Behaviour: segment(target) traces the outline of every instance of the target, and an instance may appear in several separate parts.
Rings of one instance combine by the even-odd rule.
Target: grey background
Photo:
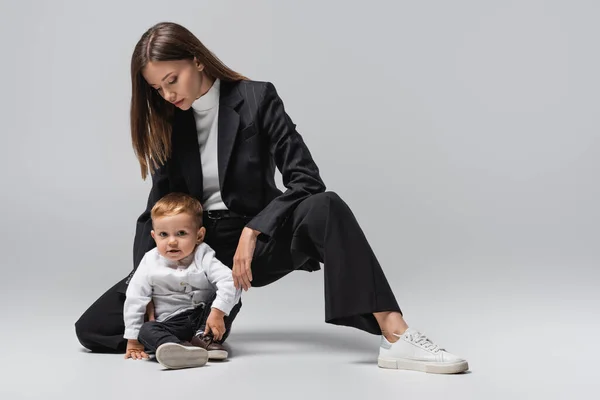
[[[263,1],[4,1],[0,2],[2,162],[0,307],[2,311],[0,395],[4,398],[58,398],[70,392],[90,398],[151,398],[168,395],[303,399],[309,396],[360,398],[399,396],[470,398],[593,397],[599,387],[593,376],[597,370],[599,230],[600,57],[598,51],[600,3],[593,1]],[[323,273],[296,273],[271,286],[248,291],[230,341],[232,357],[229,363],[173,373],[162,372],[157,364],[126,362],[118,355],[91,355],[81,351],[71,324],[101,294],[130,271],[135,220],[144,208],[150,183],[141,180],[129,137],[130,54],[141,34],[156,21],[175,21],[189,28],[229,66],[251,78],[273,82],[316,159],[328,188],[339,193],[353,209],[387,274],[409,324],[424,331],[444,347],[469,359],[472,374],[448,377],[377,369],[378,338],[353,330],[323,324]]]

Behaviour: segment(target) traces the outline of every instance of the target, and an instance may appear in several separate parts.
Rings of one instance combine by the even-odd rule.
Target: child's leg
[[[166,343],[176,343],[181,344],[193,335],[193,330],[190,323],[190,316],[194,311],[188,311],[180,314],[166,321],[160,322],[154,321],[150,321],[143,324],[138,336],[138,340],[143,344],[147,352],[156,352],[159,346]]]
[[[230,329],[232,320],[228,320],[227,315],[224,319],[224,321],[226,332],[224,338],[220,341],[215,341],[212,334],[204,336],[204,334],[207,318],[211,311],[210,305],[198,307],[195,313],[190,318],[196,335],[190,339],[191,344],[202,348],[208,351],[209,360],[224,360],[228,358],[228,352],[222,344]],[[237,312],[240,307],[236,306],[233,311]]]
[[[180,314],[164,322],[155,322],[157,321],[146,322],[142,327],[138,336],[138,340],[143,344],[147,352],[155,352],[157,361],[166,368],[171,369],[198,367],[205,365],[208,359],[208,351],[203,348],[191,345],[189,341],[193,336],[195,332],[193,323],[194,319],[193,315],[199,310],[192,310],[187,312]]]
[[[226,340],[230,333],[233,322],[241,308],[242,304],[241,298],[235,306],[234,306],[229,315],[224,317],[225,327],[226,331],[222,339],[217,342],[222,344]],[[200,319],[197,324],[196,334],[201,337],[205,329],[206,325],[206,321],[210,313],[212,304],[216,296],[217,295],[213,295],[213,297],[208,301],[205,307],[204,312],[201,316],[200,314]]]

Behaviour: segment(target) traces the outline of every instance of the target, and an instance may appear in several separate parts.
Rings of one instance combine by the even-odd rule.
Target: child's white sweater
[[[187,268],[161,256],[155,247],[144,255],[127,288],[124,307],[125,339],[137,339],[139,331],[143,323],[147,305],[151,299],[154,301],[156,321],[162,322],[184,311],[196,308],[201,304],[207,302],[216,291],[216,297],[211,306],[222,311],[228,315],[241,296],[241,289],[236,290],[233,283],[232,271],[215,257],[215,251],[205,243],[201,243],[189,257],[193,259]]]

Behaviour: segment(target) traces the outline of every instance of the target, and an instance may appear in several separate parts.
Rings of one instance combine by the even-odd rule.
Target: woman
[[[206,242],[215,250],[218,258],[232,269],[235,285],[245,290],[270,284],[294,270],[316,271],[324,263],[326,322],[353,327],[382,336],[378,365],[386,368],[409,369],[440,373],[456,373],[468,369],[467,362],[441,349],[422,334],[408,327],[380,266],[352,212],[338,195],[327,191],[309,151],[284,108],[282,101],[272,83],[251,81],[226,66],[205,47],[190,31],[175,23],[159,23],[145,32],[135,47],[131,65],[132,88],[131,131],[133,144],[144,180],[150,170],[153,183],[145,211],[138,219],[134,247],[134,269],[138,265],[143,255],[154,246],[151,236],[150,208],[163,196],[174,191],[189,193],[201,201],[205,209]],[[82,345],[93,351],[124,351],[122,310],[127,277],[108,291],[87,310],[76,324],[77,335]],[[275,166],[280,170],[287,190],[282,193],[274,183]],[[242,303],[229,316],[226,336]]]

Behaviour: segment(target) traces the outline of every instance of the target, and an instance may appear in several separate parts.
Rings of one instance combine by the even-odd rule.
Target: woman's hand
[[[247,227],[245,227],[242,232],[235,255],[233,259],[233,266],[232,271],[235,289],[243,288],[246,292],[251,287],[252,275],[251,268],[251,264],[256,244],[257,238],[260,232]]]
[[[148,355],[144,351],[144,346],[138,340],[130,339],[127,342],[127,346],[125,355],[125,359],[131,358],[135,360],[143,359],[147,359]]]
[[[224,320],[224,312],[216,308],[212,308],[210,313],[207,319],[206,324],[204,335],[206,335],[211,332],[215,340],[221,340],[226,331]]]

